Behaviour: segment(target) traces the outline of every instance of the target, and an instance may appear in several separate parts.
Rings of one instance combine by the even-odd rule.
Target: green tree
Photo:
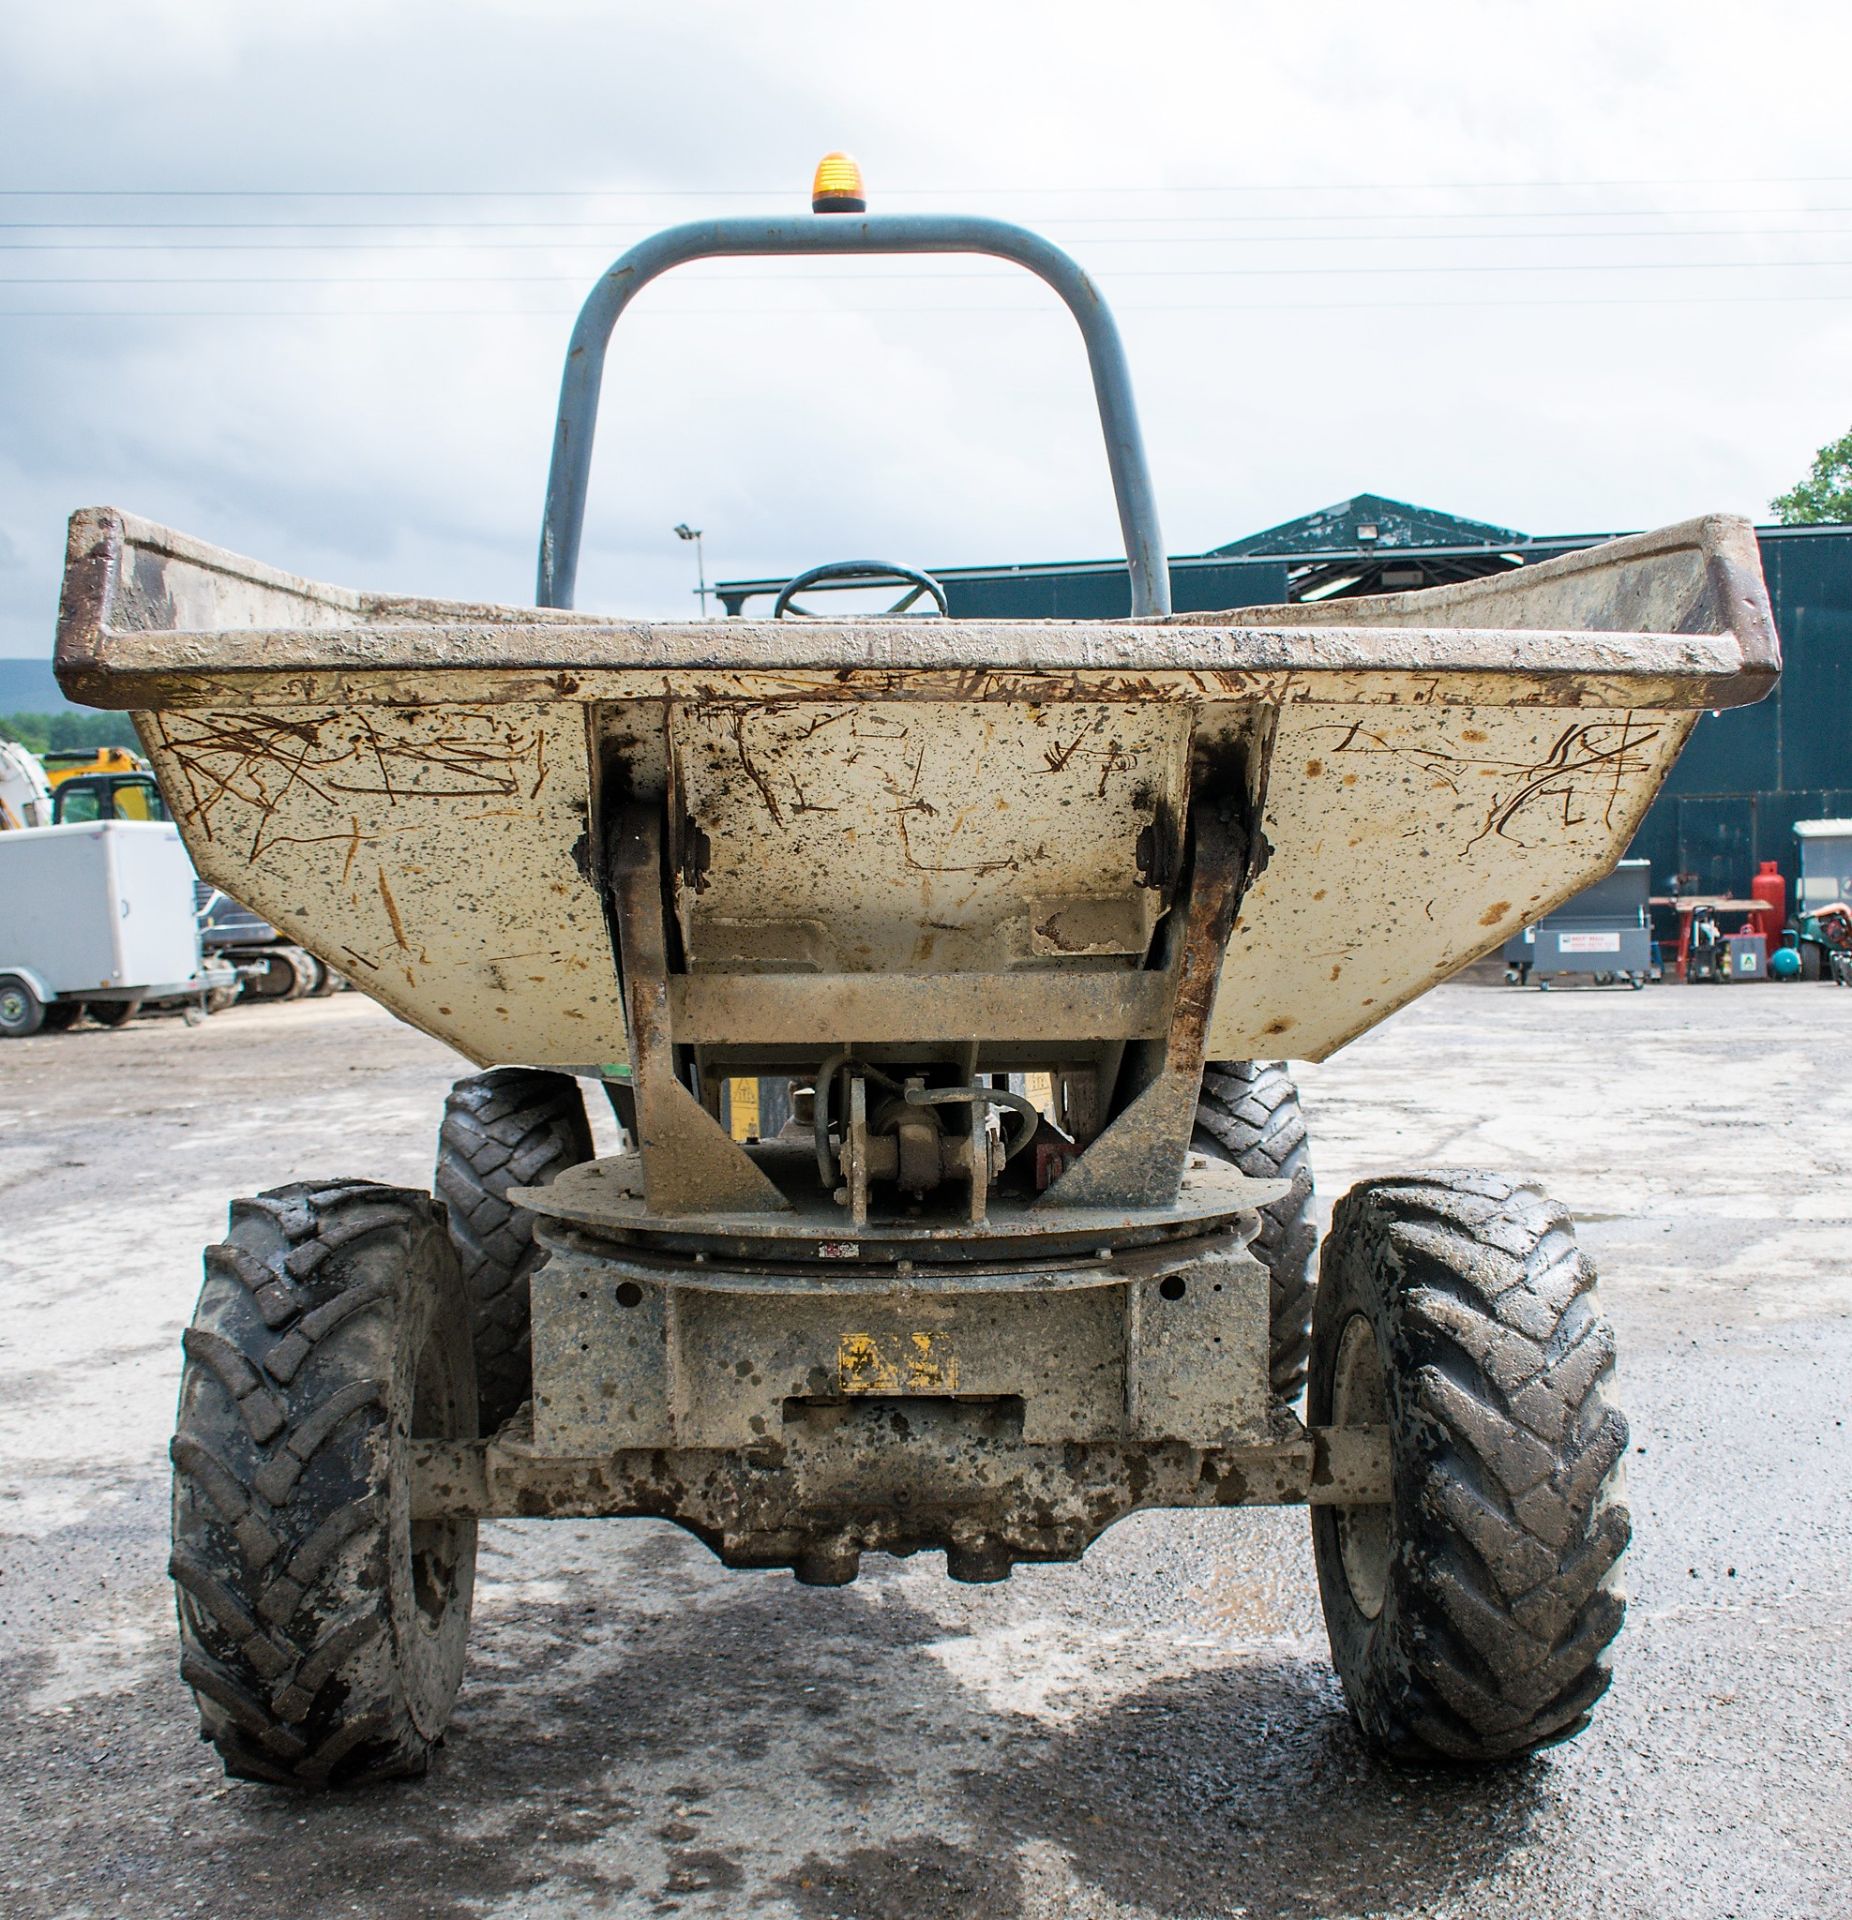
[[[139,743],[128,714],[119,712],[65,712],[54,714],[17,713],[0,715],[0,739],[14,740],[34,753],[67,749],[94,749],[106,746],[123,746],[139,752]]]
[[[1787,525],[1852,523],[1852,431],[1820,449],[1815,458],[1808,478],[1770,503],[1780,522]]]

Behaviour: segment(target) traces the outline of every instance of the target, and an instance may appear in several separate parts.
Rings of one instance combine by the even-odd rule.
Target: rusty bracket
[[[683,1215],[714,1211],[787,1212],[791,1204],[681,1081],[677,1071],[671,1022],[662,814],[658,807],[634,800],[618,807],[605,841],[607,886],[622,982],[645,1203],[652,1214]]]
[[[1123,1073],[1133,1090],[1122,1110],[1035,1204],[1042,1207],[1146,1208],[1173,1204],[1180,1190],[1204,1068],[1209,1027],[1221,965],[1248,872],[1251,840],[1234,797],[1200,799],[1192,809],[1187,896],[1166,920],[1171,1011],[1164,1040],[1129,1049]]]

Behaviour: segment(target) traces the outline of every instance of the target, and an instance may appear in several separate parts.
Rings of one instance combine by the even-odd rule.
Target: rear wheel
[[[1268,1272],[1270,1285],[1270,1369],[1273,1392],[1281,1400],[1291,1400],[1305,1382],[1315,1287],[1312,1266],[1317,1234],[1312,1215],[1313,1185],[1305,1125],[1295,1085],[1282,1063],[1262,1061],[1209,1062],[1199,1098],[1192,1150],[1233,1165],[1252,1177],[1291,1180],[1292,1191],[1260,1211],[1260,1227],[1250,1250]]]
[[[548,1185],[566,1168],[591,1159],[594,1148],[578,1083],[569,1075],[509,1066],[457,1081],[449,1094],[440,1133],[435,1185],[444,1201],[469,1300],[479,1388],[481,1432],[494,1433],[531,1395],[530,1276],[540,1254],[533,1240],[534,1215],[506,1198],[511,1187]]]
[[[1825,976],[1827,971],[1823,948],[1818,943],[1811,940],[1802,940],[1799,945],[1800,977],[1806,982],[1820,982]]]
[[[16,975],[0,976],[0,1037],[27,1037],[39,1031],[45,1020],[46,1008],[28,984]]]
[[[1625,1604],[1616,1565],[1630,1537],[1621,1479],[1627,1424],[1611,1402],[1614,1338],[1595,1310],[1595,1276],[1563,1209],[1526,1184],[1481,1173],[1445,1173],[1360,1185],[1339,1201],[1324,1249],[1313,1336],[1308,1418],[1313,1425],[1387,1426],[1392,1496],[1386,1505],[1312,1509],[1317,1572],[1332,1651],[1350,1711],[1368,1743],[1391,1758],[1410,1763],[1489,1762],[1516,1758],[1579,1733],[1609,1681],[1607,1650],[1621,1624]]]
[[[206,1276],[186,1348],[174,1459],[173,1551],[184,1677],[194,1690],[203,1729],[234,1776],[319,1787],[422,1772],[443,1732],[461,1676],[474,1578],[475,1522],[413,1520],[408,1457],[412,1439],[474,1436],[475,1387],[465,1303],[440,1210],[428,1194],[348,1180],[324,1186],[302,1183],[232,1204],[227,1241],[206,1250]]]
[[[76,1025],[84,1011],[84,1003],[78,1001],[58,1000],[44,1006],[43,1029],[47,1031],[66,1031]]]
[[[139,998],[123,1000],[97,1001],[89,1003],[89,1015],[96,1024],[107,1028],[119,1028],[129,1023],[139,1011],[142,1003]]]

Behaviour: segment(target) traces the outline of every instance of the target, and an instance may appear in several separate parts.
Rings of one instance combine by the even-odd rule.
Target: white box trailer
[[[100,821],[0,832],[0,1036],[19,1037],[44,1027],[70,1025],[85,1006],[108,1024],[127,1020],[142,1003],[202,997],[213,983],[204,967],[193,901],[194,871],[178,830],[165,822]]]

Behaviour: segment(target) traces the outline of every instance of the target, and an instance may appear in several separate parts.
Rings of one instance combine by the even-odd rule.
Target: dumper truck
[[[1176,615],[1122,341],[1097,284],[1046,239],[992,218],[874,214],[826,181],[809,217],[696,221],[644,240],[600,278],[572,329],[531,608],[404,598],[313,583],[107,507],[72,518],[56,662],[70,698],[129,711],[199,870],[394,1013],[475,1062],[443,1117],[435,1192],[379,1184],[334,1165],[232,1205],[186,1336],[174,1459],[173,1550],[183,1677],[231,1774],[321,1788],[423,1771],[463,1678],[478,1523],[501,1516],[655,1518],[685,1527],[729,1566],[842,1584],[869,1554],[941,1553],[951,1579],[996,1582],[1020,1564],[1070,1561],[1139,1509],[1306,1504],[1332,1656],[1368,1747],[1404,1764],[1499,1764],[1576,1734],[1607,1685],[1629,1532],[1613,1340],[1570,1215],[1526,1174],[1390,1168],[1338,1199],[1311,1284],[1308,1149],[1283,1059],[1322,1060],[1610,871],[1701,713],[1760,699],[1780,662],[1751,528],[1706,517],[1491,578],[1402,595]],[[1016,622],[944,619],[939,584],[908,564],[824,562],[897,592],[886,615],[804,618],[799,581],[766,620],[656,621],[574,609],[600,382],[613,326],[642,286],[696,259],[978,253],[1027,268],[1072,311],[1090,366],[1127,555],[1129,618]],[[728,1086],[784,1078],[792,1117],[772,1138],[735,1140],[720,1119]],[[594,1152],[585,1089],[619,1107],[623,1150]]]

